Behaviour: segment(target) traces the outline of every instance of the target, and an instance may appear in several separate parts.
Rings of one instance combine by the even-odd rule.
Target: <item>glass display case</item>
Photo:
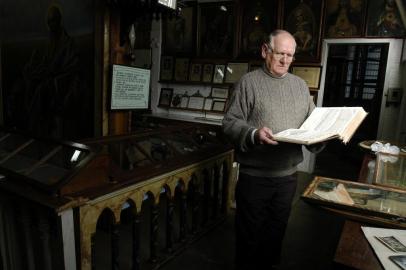
[[[373,185],[317,176],[315,177],[302,196],[306,201],[322,205],[331,209],[343,210],[353,217],[370,222],[383,222],[395,226],[406,227],[406,191],[382,186]]]
[[[106,257],[109,264],[119,265],[119,257],[126,255],[136,269],[153,269],[173,255],[173,249],[181,249],[196,237],[222,220],[230,204],[229,193],[234,159],[232,146],[222,138],[220,127],[215,126],[185,123],[156,123],[148,121],[130,134],[103,137],[84,140],[79,143],[49,140],[0,129],[0,214],[0,224],[8,231],[0,229],[0,261],[8,265],[20,265],[16,269],[77,269],[90,270],[103,263]],[[112,248],[121,244],[120,236],[128,238],[131,244],[124,247],[108,249],[97,240],[107,234],[111,236]],[[129,236],[124,227],[124,223],[134,228]],[[97,252],[106,253],[101,256]]]
[[[385,153],[377,153],[376,158],[376,167],[375,171],[374,184],[396,188],[405,189],[406,191],[406,153],[399,152],[401,153],[398,155],[393,155]]]

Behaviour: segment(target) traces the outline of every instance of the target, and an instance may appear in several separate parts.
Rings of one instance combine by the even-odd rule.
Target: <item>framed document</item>
[[[161,81],[169,81],[173,80],[174,61],[174,60],[173,56],[162,56],[161,59],[160,78]]]
[[[293,67],[292,68],[292,74],[296,75],[302,78],[306,83],[310,89],[318,89],[319,87],[320,79],[321,67],[298,66],[297,66]]]
[[[112,80],[110,102],[110,109],[114,110],[148,109],[149,105],[150,81],[150,70],[120,65],[112,65]]]
[[[224,100],[213,100],[212,111],[223,112],[224,112],[225,108],[226,101]]]
[[[213,78],[213,71],[214,65],[212,64],[208,64],[208,63],[203,65],[202,76],[202,82],[204,82],[211,83]]]
[[[159,107],[169,107],[171,103],[173,92],[173,88],[161,88],[160,96],[158,104]]]
[[[227,65],[225,79],[225,83],[234,83],[238,81],[241,77],[243,75],[248,72],[248,63],[228,63]]]
[[[211,82],[216,83],[223,83],[224,77],[225,73],[224,75],[225,69],[225,65],[221,64],[216,64],[214,70],[213,81]]]
[[[204,105],[204,97],[200,97],[192,96],[189,99],[189,100],[187,108],[192,109],[202,110]]]
[[[226,88],[213,87],[211,93],[211,97],[214,98],[219,98],[226,99],[228,98],[228,94],[229,90],[230,89]]]
[[[184,95],[181,97],[180,106],[178,107],[183,108],[187,108],[189,100],[189,96],[185,95]]]
[[[201,81],[202,71],[202,64],[200,63],[192,63],[191,66],[189,76],[189,81],[196,82],[197,82]]]
[[[175,65],[175,81],[187,81],[189,69],[189,58],[176,58]]]
[[[210,111],[212,109],[213,99],[211,98],[205,98],[204,105],[203,109],[206,111]]]
[[[170,106],[172,108],[179,108],[181,105],[182,95],[180,94],[175,94],[172,98]]]

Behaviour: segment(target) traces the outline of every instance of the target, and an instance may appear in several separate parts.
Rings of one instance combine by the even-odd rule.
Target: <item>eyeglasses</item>
[[[268,49],[268,52],[271,53],[275,60],[279,61],[280,60],[286,57],[286,61],[290,61],[290,62],[295,60],[295,59],[294,55],[275,51],[268,45],[266,45]]]

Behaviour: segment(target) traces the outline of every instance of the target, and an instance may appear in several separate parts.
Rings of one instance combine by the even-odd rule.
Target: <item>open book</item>
[[[289,142],[294,143],[308,145],[336,138],[338,138],[346,144],[351,138],[367,114],[362,107],[316,107],[299,129],[288,129],[275,134],[273,138],[277,141]]]

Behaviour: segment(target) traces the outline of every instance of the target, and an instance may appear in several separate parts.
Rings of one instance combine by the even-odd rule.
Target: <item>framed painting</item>
[[[195,39],[196,13],[196,5],[191,3],[187,6],[182,8],[178,16],[172,17],[168,17],[162,21],[162,26],[163,30],[162,37],[162,48],[163,53],[168,54],[191,56],[195,54]]]
[[[158,105],[160,107],[170,107],[172,99],[173,93],[173,88],[161,88],[161,90]]]
[[[191,66],[189,74],[189,81],[196,82],[197,82],[201,81],[202,73],[202,64],[200,63],[192,63]]]
[[[225,2],[205,3],[199,4],[198,11],[198,24],[197,28],[199,33],[198,38],[198,44],[197,44],[199,56],[208,57],[230,57],[233,55],[234,31],[234,2],[230,1]]]
[[[202,76],[202,82],[211,83],[212,81],[213,75],[214,65],[209,63],[207,63],[203,65]]]
[[[160,76],[160,80],[163,81],[169,81],[173,80],[174,62],[174,57],[172,56],[162,56],[161,59]]]
[[[211,82],[219,84],[223,83],[225,74],[225,65],[221,64],[216,64],[214,70],[213,81]]]
[[[310,66],[312,67],[306,66],[296,66],[292,67],[292,74],[294,74],[303,79],[306,83],[309,88],[310,89],[314,90],[319,88],[321,71],[321,67],[316,67]]]
[[[219,112],[224,112],[226,103],[226,100],[214,99],[213,102],[212,107],[212,111]]]
[[[345,38],[358,37],[362,36],[364,28],[367,0],[327,0],[325,9],[324,32],[324,38]]]
[[[211,97],[214,98],[218,98],[227,99],[229,95],[229,90],[230,89],[226,88],[213,87],[211,93]]]
[[[260,0],[242,0],[238,7],[237,16],[240,20],[238,23],[240,29],[237,30],[238,36],[237,45],[238,57],[246,59],[246,58],[253,59],[261,59],[261,44],[265,41],[272,30],[276,29],[277,24],[279,1]]]
[[[248,64],[247,62],[245,63],[228,63],[226,68],[225,83],[234,83],[238,81],[241,77],[243,75],[248,72]]]
[[[290,32],[295,38],[297,45],[295,56],[297,62],[320,62],[321,38],[322,27],[321,29],[324,4],[324,1],[320,0],[291,0],[289,1],[285,0],[283,3],[283,15],[282,13],[283,28]]]
[[[176,58],[175,63],[175,72],[174,77],[175,81],[187,81],[188,77],[189,69],[189,65],[190,59],[188,58]]]
[[[366,32],[366,36],[371,37],[395,37],[404,38],[406,34],[405,24],[402,23],[401,13],[400,12],[398,6],[394,0],[377,0],[375,1],[368,1],[367,15]]]
[[[95,98],[95,82],[101,82],[103,74],[100,65],[95,64],[102,62],[101,54],[94,54],[103,47],[101,27],[95,27],[95,22],[102,19],[100,5],[93,0],[76,1],[73,5],[71,1],[57,1],[45,0],[34,3],[6,0],[1,2],[0,31],[0,62],[3,120],[2,124],[39,137],[53,137],[57,139],[73,139],[88,138],[94,136],[94,123],[100,119],[94,119],[93,107],[103,108],[102,104]]]

